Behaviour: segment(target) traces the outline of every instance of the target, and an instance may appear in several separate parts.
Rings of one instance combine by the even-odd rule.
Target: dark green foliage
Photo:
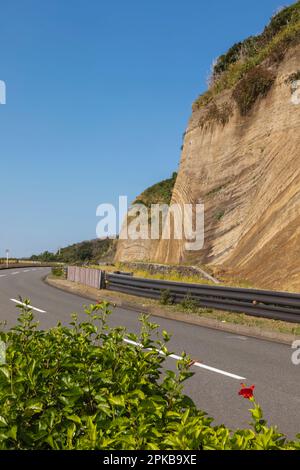
[[[229,68],[233,64],[239,61],[243,57],[248,57],[254,54],[257,50],[257,41],[256,37],[251,36],[244,41],[238,43],[231,47],[227,53],[219,57],[214,67],[213,72],[213,78],[215,79]]]
[[[180,303],[180,305],[183,309],[187,311],[194,312],[199,308],[199,305],[196,299],[193,298],[190,292],[188,292]]]
[[[225,214],[225,210],[222,210],[218,211],[215,215],[215,219],[218,221],[222,220],[222,218],[223,218]]]
[[[170,204],[175,183],[176,182],[177,174],[175,171],[170,178],[162,181],[150,187],[143,192],[134,202],[134,204],[143,204],[149,208],[152,204]]]
[[[112,261],[115,253],[116,245],[116,241],[109,239],[95,239],[97,240],[86,241],[68,246],[68,247],[63,248],[56,254],[47,252],[37,255],[32,256],[30,260],[37,260],[45,262],[50,261],[56,261],[56,262],[80,264],[85,263],[96,263],[102,260]]]
[[[300,442],[290,442],[274,428],[268,428],[259,406],[253,401],[252,418],[252,428],[233,432],[223,426],[212,426],[212,419],[196,408],[192,400],[183,394],[183,382],[193,375],[190,369],[192,362],[184,353],[177,363],[177,373],[166,368],[165,360],[170,354],[165,344],[171,339],[166,331],[162,331],[162,340],[153,340],[158,334],[158,325],[151,324],[145,316],[141,319],[142,325],[140,335],[127,334],[123,328],[108,328],[107,317],[110,313],[108,304],[104,303],[85,308],[86,321],[79,323],[75,313],[69,327],[59,325],[49,330],[39,330],[29,307],[22,307],[17,326],[5,333],[0,333],[0,338],[6,345],[6,363],[0,365],[0,450],[204,450],[253,450],[300,449]],[[124,338],[137,342],[137,346],[125,343]]]
[[[161,290],[160,303],[163,305],[172,305],[174,302],[174,300],[171,294],[170,290],[163,290],[162,292]]]
[[[241,60],[246,60],[252,57],[259,52],[260,49],[265,46],[288,25],[295,23],[300,20],[300,2],[298,1],[293,5],[283,9],[272,17],[269,25],[267,25],[262,34],[256,36],[252,36],[243,41],[238,43],[231,47],[227,53],[219,57],[213,71],[214,80],[223,73],[228,70],[231,65]]]
[[[203,94],[199,96],[193,104],[194,111],[207,106],[218,94],[225,90],[232,89],[240,80],[244,78],[249,71],[260,65],[272,67],[275,72],[278,68],[278,65],[284,58],[288,50],[292,47],[300,43],[300,0],[293,5],[283,9],[272,18],[269,24],[261,34],[257,36],[253,36],[235,45],[225,54],[220,57],[215,65],[209,90]]]
[[[261,66],[258,66],[247,73],[242,80],[239,81],[233,92],[233,97],[237,104],[241,114],[243,116],[247,115],[259,97],[265,97],[268,93],[272,86],[275,80],[275,75],[269,70]]]
[[[53,262],[58,261],[55,254],[48,251],[46,251],[39,255],[34,255],[29,259],[32,261]]]
[[[64,268],[62,267],[52,267],[51,271],[53,276],[58,277],[63,277],[64,275]]]
[[[258,39],[261,43],[270,41],[270,40],[287,26],[300,20],[300,1],[297,1],[296,3],[288,7],[282,9],[276,14],[272,18],[270,22],[266,27],[262,35],[258,36]]]

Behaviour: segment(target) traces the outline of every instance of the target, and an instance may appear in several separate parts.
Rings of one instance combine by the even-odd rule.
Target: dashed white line
[[[6,275],[0,275],[0,277],[6,277]]]
[[[15,275],[19,274],[19,272],[15,272],[11,273],[12,276]]]
[[[30,305],[28,305],[22,302],[12,298],[13,299],[9,299],[13,302],[19,305],[30,308],[31,309],[40,313],[47,313],[47,312],[41,309],[34,307]]]
[[[244,377],[239,376],[235,374],[227,372],[223,370],[212,367],[198,362],[194,362],[192,365],[196,367],[204,369],[209,371],[212,372],[237,380],[246,380],[246,378]],[[128,339],[124,339],[124,342],[135,346],[142,347],[142,344],[133,341]],[[172,354],[167,357],[169,357],[176,360],[180,360],[183,358],[179,356],[174,354]],[[165,353],[162,351],[156,350],[158,351],[160,355],[164,355],[165,357]]]

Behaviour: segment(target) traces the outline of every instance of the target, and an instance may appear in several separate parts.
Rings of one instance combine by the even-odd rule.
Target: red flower
[[[254,385],[249,388],[247,388],[244,384],[240,384],[242,385],[242,389],[240,390],[239,395],[249,400],[253,398],[254,396],[253,392],[254,392],[255,387]]]

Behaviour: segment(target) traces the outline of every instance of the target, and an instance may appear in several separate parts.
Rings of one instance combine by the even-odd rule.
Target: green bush
[[[296,3],[288,7],[282,9],[272,17],[270,23],[266,27],[259,39],[261,43],[270,41],[271,39],[279,33],[285,28],[289,25],[294,23],[300,20],[300,3],[298,0]]]
[[[170,290],[166,289],[161,291],[160,300],[160,304],[165,305],[170,305],[174,304],[174,300],[171,294]]]
[[[172,177],[168,179],[162,181],[146,189],[134,202],[134,204],[143,204],[149,208],[152,204],[170,204],[172,197],[174,186],[176,182],[177,177],[177,173],[173,171]]]
[[[142,326],[140,335],[127,335],[123,328],[110,329],[107,325],[107,317],[110,313],[108,303],[102,303],[85,308],[86,321],[79,323],[75,314],[69,327],[59,325],[47,331],[39,330],[29,307],[22,307],[16,328],[1,333],[1,340],[6,343],[6,363],[0,366],[0,449],[34,450],[67,449],[131,450],[138,449],[154,450],[241,449],[253,450],[262,449],[300,449],[300,443],[289,441],[274,428],[268,428],[259,406],[255,404],[251,412],[253,421],[252,429],[233,432],[223,426],[212,426],[212,419],[197,409],[194,402],[182,393],[183,382],[191,376],[191,360],[183,354],[177,365],[178,373],[161,369],[169,353],[166,346],[169,336],[164,330],[162,340],[150,339],[157,334],[158,325],[150,324],[146,316],[142,318]],[[126,343],[125,337],[137,343],[136,346]]]
[[[62,248],[56,254],[47,252],[47,251],[38,255],[33,255],[30,259],[35,262],[36,260],[46,262],[52,261],[73,264],[92,263],[92,262],[97,263],[101,260],[113,261],[116,249],[116,240],[108,239],[94,239],[96,240],[85,241]]]
[[[238,106],[240,112],[242,116],[247,115],[252,108],[259,97],[265,97],[268,93],[272,86],[275,80],[275,75],[269,70],[261,66],[259,66],[249,71],[243,79],[239,81],[233,92],[233,96]]]
[[[221,74],[229,70],[230,66],[241,60],[244,61],[253,57],[263,48],[267,46],[272,40],[286,28],[292,24],[297,23],[300,19],[300,3],[298,0],[296,4],[286,8],[284,8],[272,17],[269,24],[267,25],[262,34],[256,36],[252,36],[243,41],[236,44],[229,49],[227,53],[220,56],[214,66],[213,75],[215,81]]]
[[[213,80],[216,80],[223,73],[228,70],[231,65],[239,61],[243,57],[248,57],[253,55],[257,50],[257,38],[252,36],[243,41],[238,43],[231,47],[227,53],[219,57],[214,67],[213,72]]]
[[[194,312],[199,309],[199,305],[196,299],[193,298],[190,292],[188,292],[180,303],[180,305],[184,310]]]
[[[64,275],[64,268],[62,267],[52,267],[51,271],[53,276],[58,277],[63,277]]]
[[[217,221],[221,221],[223,218],[225,214],[225,210],[221,210],[217,212],[216,211],[215,218]]]

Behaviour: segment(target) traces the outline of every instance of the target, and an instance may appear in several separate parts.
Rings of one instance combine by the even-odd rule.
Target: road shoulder
[[[116,306],[124,309],[137,311],[148,314],[152,316],[169,319],[203,327],[248,337],[265,340],[278,343],[291,345],[297,339],[299,339],[299,335],[292,333],[286,333],[270,330],[260,327],[237,324],[206,317],[205,316],[191,313],[174,311],[173,307],[159,305],[156,301],[132,296],[126,294],[116,293],[105,290],[99,290],[85,286],[62,279],[54,278],[51,275],[44,278],[44,282],[53,287],[87,299],[95,302],[102,301],[106,301]],[[285,323],[292,328],[296,325]]]

